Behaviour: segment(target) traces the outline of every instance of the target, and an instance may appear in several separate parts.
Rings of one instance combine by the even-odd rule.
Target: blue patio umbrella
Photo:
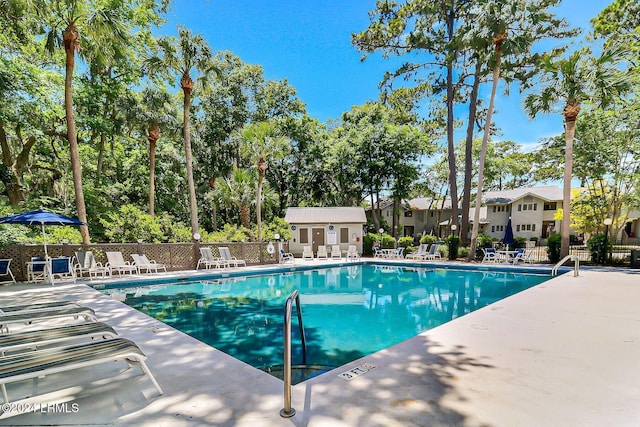
[[[65,225],[80,226],[87,224],[75,218],[68,217],[63,215],[45,210],[41,208],[40,209],[12,215],[0,218],[0,224],[40,225],[42,228],[43,238],[45,257],[48,258],[47,246],[46,241],[45,225],[50,225],[67,226]]]
[[[515,243],[512,226],[511,217],[509,217],[506,227],[505,231],[505,235],[503,239],[503,243],[507,246],[507,250],[509,250],[509,245],[514,245]]]

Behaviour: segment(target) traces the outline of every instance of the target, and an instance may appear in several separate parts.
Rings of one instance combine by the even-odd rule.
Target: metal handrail
[[[284,387],[284,407],[280,410],[280,415],[285,418],[293,417],[296,413],[295,409],[291,405],[291,319],[293,302],[295,301],[297,310],[297,314],[302,346],[303,364],[306,364],[306,339],[302,320],[302,316],[298,291],[294,290],[286,300],[284,312],[284,369],[283,373]]]
[[[556,276],[559,268],[561,266],[567,261],[570,260],[574,261],[574,277],[580,276],[579,275],[579,257],[576,255],[567,255],[553,267],[552,272],[552,276]]]

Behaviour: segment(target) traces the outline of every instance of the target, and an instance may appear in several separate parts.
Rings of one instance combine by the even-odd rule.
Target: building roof
[[[543,186],[545,187],[521,188],[511,190],[493,191],[484,192],[483,197],[486,204],[510,204],[517,200],[530,195],[540,198],[546,201],[561,201],[563,198],[563,191],[560,187],[554,186]]]
[[[420,197],[407,200],[405,203],[413,210],[426,210],[433,209],[431,210],[444,209],[451,209],[452,204],[450,199],[444,199],[444,207],[442,200],[436,200],[429,198]]]
[[[289,224],[320,224],[331,223],[335,224],[344,223],[350,223],[367,224],[366,215],[363,207],[289,207],[286,212],[285,219]]]

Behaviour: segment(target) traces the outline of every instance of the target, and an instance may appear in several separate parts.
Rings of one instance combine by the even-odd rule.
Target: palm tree
[[[245,126],[240,132],[241,145],[240,149],[243,156],[248,158],[255,162],[258,173],[258,178],[256,200],[257,234],[258,241],[261,241],[262,235],[261,207],[262,197],[262,188],[264,179],[268,165],[267,162],[268,157],[275,160],[283,158],[289,146],[289,140],[279,132],[274,122],[260,122]]]
[[[166,10],[167,2],[163,1],[158,4],[144,0],[123,0],[107,2],[100,2],[80,0],[33,0],[23,4],[25,13],[30,16],[36,16],[38,20],[32,29],[46,33],[43,38],[47,50],[53,53],[58,46],[65,46],[65,85],[64,94],[65,112],[76,203],[77,215],[80,220],[87,222],[87,217],[82,184],[82,171],[79,157],[78,142],[73,106],[73,98],[72,85],[76,51],[93,65],[105,68],[106,64],[125,57],[124,51],[130,48],[129,44],[134,29],[145,30],[156,20],[157,12]],[[88,226],[81,226],[81,231],[83,244],[90,244]],[[83,44],[80,50],[81,31]]]
[[[250,228],[250,207],[255,201],[255,190],[253,183],[255,178],[249,170],[235,167],[230,176],[222,180],[216,182],[216,187],[212,190],[219,194],[218,199],[222,200],[226,206],[238,208],[241,223],[243,227]]]
[[[563,58],[553,61],[547,56],[544,62],[545,73],[542,77],[542,86],[539,92],[526,95],[524,102],[526,111],[532,119],[540,112],[548,113],[557,109],[557,104],[563,102],[562,114],[564,118],[565,138],[565,164],[563,182],[563,215],[561,231],[561,259],[569,254],[571,184],[573,161],[573,142],[575,134],[576,124],[582,102],[591,99],[605,107],[613,102],[615,97],[627,90],[628,84],[627,75],[621,72],[617,65],[625,57],[626,51],[620,47],[610,47],[605,49],[599,57],[593,58],[586,49],[576,51],[567,58]]]
[[[156,55],[146,60],[151,71],[162,74],[166,72],[179,74],[180,78],[180,86],[184,94],[183,107],[183,129],[185,156],[189,194],[192,234],[197,233],[199,227],[197,205],[193,172],[193,166],[190,124],[190,111],[192,103],[192,94],[195,84],[191,76],[192,69],[198,73],[202,84],[206,85],[209,75],[213,72],[218,73],[211,63],[212,53],[207,43],[201,35],[192,35],[189,30],[179,27],[179,34],[178,39],[171,37],[163,37],[158,40]]]

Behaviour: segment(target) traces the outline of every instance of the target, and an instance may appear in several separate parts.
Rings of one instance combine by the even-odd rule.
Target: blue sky
[[[354,105],[359,105],[378,98],[378,84],[385,71],[394,69],[403,59],[392,58],[385,60],[379,55],[372,55],[364,62],[359,61],[361,54],[351,45],[350,35],[365,29],[369,23],[368,12],[375,8],[375,0],[275,0],[270,2],[245,0],[176,0],[163,33],[176,34],[176,24],[184,25],[193,32],[202,34],[213,50],[230,50],[245,62],[262,65],[266,79],[286,79],[297,89],[299,97],[306,104],[309,115],[323,121],[338,117]],[[532,148],[540,138],[556,135],[562,131],[562,118],[559,114],[543,115],[531,122],[522,111],[520,97],[516,88],[508,98],[502,95],[496,100],[497,114],[492,118],[503,133],[497,139],[513,140],[528,149]],[[565,17],[572,26],[589,30],[589,20],[610,3],[610,0],[564,0],[556,10],[558,16]],[[488,85],[481,90],[481,95],[488,100],[490,89]]]

